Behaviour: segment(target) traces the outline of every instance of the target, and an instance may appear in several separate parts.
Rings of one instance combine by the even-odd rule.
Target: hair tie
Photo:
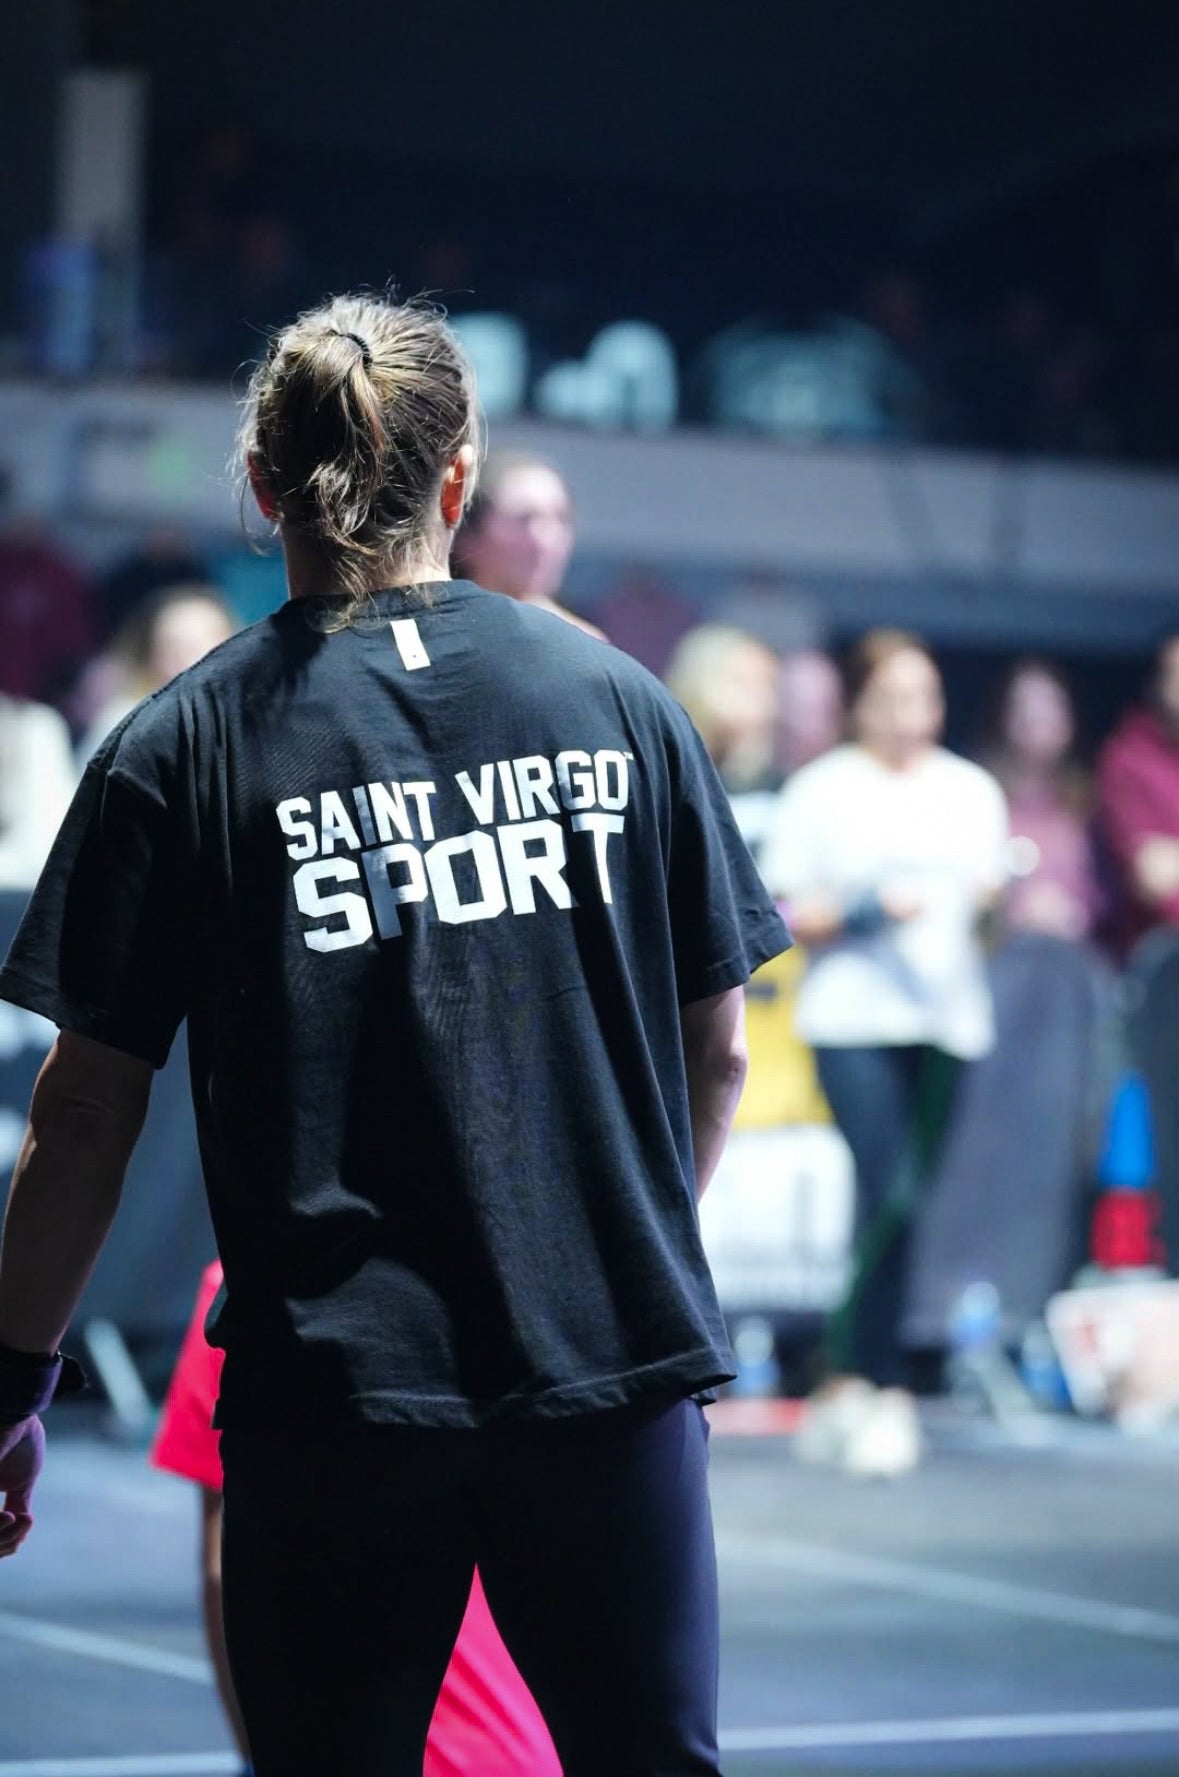
[[[351,341],[360,349],[365,370],[371,370],[373,361],[371,349],[366,341],[360,336],[353,332],[344,332],[341,336]]]

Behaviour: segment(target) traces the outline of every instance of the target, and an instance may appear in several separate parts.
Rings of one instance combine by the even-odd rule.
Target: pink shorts
[[[497,1631],[476,1572],[464,1620],[439,1695],[429,1737],[423,1777],[560,1777],[561,1766],[542,1718]],[[221,1282],[221,1266],[215,1262],[203,1272],[192,1316],[169,1387],[152,1456],[155,1465],[218,1492],[222,1483],[218,1435],[211,1423],[219,1387],[222,1353],[206,1344],[204,1322]]]

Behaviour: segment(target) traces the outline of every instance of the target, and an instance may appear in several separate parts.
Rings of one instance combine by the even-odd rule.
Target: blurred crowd
[[[781,654],[732,626],[705,624],[681,640],[666,680],[695,719],[770,889],[779,900],[805,960],[750,988],[751,1088],[785,1120],[814,1120],[819,1101],[849,1147],[855,1184],[850,1269],[840,1304],[827,1320],[814,1394],[795,1446],[802,1460],[869,1477],[906,1474],[924,1455],[913,1348],[928,1340],[942,1367],[958,1342],[990,1352],[989,1406],[1031,1399],[1003,1350],[1020,1351],[1029,1376],[1049,1302],[1083,1270],[1103,1279],[1175,1265],[1169,1243],[1176,1157],[1146,1133],[1153,1118],[1115,982],[1150,933],[1179,927],[1179,633],[1162,639],[1140,702],[1125,712],[1091,767],[1079,751],[1077,711],[1066,675],[1053,660],[1017,658],[995,685],[988,730],[971,761],[941,745],[947,707],[936,657],[917,635],[879,628],[858,638],[840,663],[813,649]],[[1156,1129],[1166,1130],[1174,1055],[1156,1027],[1161,1063],[1149,1083]],[[793,1033],[765,1044],[767,996],[792,1020]]]
[[[1078,712],[1065,670],[1049,658],[1017,658],[997,681],[975,757],[1002,789],[1010,832],[996,917],[1005,929],[1034,931],[1097,944],[1119,960],[1155,924],[1179,925],[1179,634],[1163,638],[1140,703],[1126,712],[1093,761],[1080,752]],[[127,553],[94,574],[33,520],[10,514],[0,524],[0,690],[4,699],[0,784],[6,881],[30,882],[73,777],[100,740],[135,704],[233,632],[238,619],[209,565],[178,531],[150,531]],[[610,639],[654,665],[692,716],[734,801],[748,841],[756,853],[772,821],[784,784],[846,738],[854,713],[845,672],[834,656],[811,647],[773,646],[773,594],[755,587],[717,602],[722,621],[704,623],[666,588],[632,580],[593,613]],[[573,502],[555,469],[527,458],[493,457],[459,545],[458,565],[474,579],[595,626],[563,607],[560,594],[573,543]]]
[[[1050,658],[1015,658],[995,684],[985,729],[970,759],[943,746],[947,704],[936,655],[921,638],[895,628],[860,635],[842,656],[775,640],[773,593],[757,585],[718,603],[718,621],[688,622],[683,605],[638,583],[593,610],[601,629],[568,607],[564,590],[574,539],[574,502],[558,471],[527,455],[493,455],[457,544],[455,570],[620,645],[649,643],[669,688],[694,720],[768,886],[781,903],[800,948],[750,994],[785,1009],[792,1025],[768,1079],[755,1069],[747,1096],[755,1122],[836,1122],[856,1164],[856,1275],[831,1339],[833,1393],[817,1396],[804,1452],[870,1473],[902,1472],[920,1455],[902,1324],[920,1205],[963,1094],[993,1093],[1026,1162],[1039,1138],[1048,1142],[1032,1188],[1063,1164],[1065,1197],[1080,1161],[1073,1137],[1086,1089],[1060,1091],[1060,1074],[1089,1068],[1083,1044],[1072,1059],[1067,1030],[1046,1018],[1046,1000],[1085,957],[1112,975],[1157,928],[1179,929],[1179,631],[1161,639],[1141,694],[1091,760],[1082,753],[1078,710],[1065,670]],[[133,707],[235,632],[238,618],[206,564],[178,533],[153,532],[99,574],[89,573],[38,526],[11,516],[0,528],[0,888],[31,887],[87,758]],[[1035,941],[1005,1012],[992,959]],[[1050,1256],[1032,1293],[1032,1312],[1066,1279]],[[1036,1099],[1046,1059],[1061,1115]],[[988,1087],[963,1085],[998,1056]],[[1012,1109],[1010,1071],[1032,1105]]]
[[[1122,960],[1143,933],[1160,924],[1179,925],[1179,638],[1178,634],[1163,639],[1140,705],[1128,710],[1092,765],[1079,754],[1077,712],[1065,670],[1047,658],[1015,659],[995,685],[989,723],[976,756],[1003,792],[1007,833],[995,919],[1007,931],[1031,931],[1095,943]],[[805,648],[779,656],[765,642],[728,625],[704,624],[691,631],[676,648],[666,674],[668,684],[692,716],[735,803],[747,839],[756,852],[773,826],[783,788],[798,771],[842,744],[855,718],[845,675],[830,654]]]
[[[1007,453],[1167,462],[1179,458],[1179,328],[1171,301],[1152,302],[1128,324],[1095,303],[1085,308],[1031,276],[1011,279],[1000,288],[959,297],[907,265],[883,268],[866,280],[850,319],[869,343],[887,429],[893,435]]]
[[[641,320],[660,330],[678,360],[678,418],[792,436],[910,439],[1012,452],[1170,462],[1179,460],[1179,349],[1173,241],[1179,221],[1179,184],[1172,165],[1109,171],[1105,204],[1074,192],[1046,193],[1036,213],[1012,215],[924,257],[846,245],[871,233],[855,226],[810,253],[782,254],[773,272],[730,230],[716,264],[700,262],[697,213],[670,198],[659,222],[669,238],[642,248],[665,268],[636,312],[632,285],[612,268],[633,258],[625,241],[604,239],[590,252],[564,209],[549,215],[541,190],[503,188],[498,202],[475,182],[444,227],[396,174],[395,233],[374,248],[369,199],[373,170],[268,152],[241,120],[225,119],[153,156],[154,186],[146,245],[126,291],[105,288],[105,269],[38,246],[29,255],[23,367],[75,375],[98,371],[225,382],[257,355],[268,328],[318,299],[322,289],[393,274],[404,291],[432,291],[456,314],[491,311],[519,323],[523,399],[534,401],[549,367],[583,355],[600,329],[620,320]],[[518,201],[537,219],[530,237],[506,225]],[[77,336],[87,288],[94,321]],[[126,336],[118,339],[108,323],[116,312],[126,318]],[[677,256],[691,250],[691,275],[676,275]],[[55,342],[50,318],[60,310],[66,337]],[[289,169],[281,188],[270,169]],[[529,241],[545,242],[541,261]]]

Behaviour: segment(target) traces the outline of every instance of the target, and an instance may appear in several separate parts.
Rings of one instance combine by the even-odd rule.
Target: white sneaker
[[[871,1413],[877,1395],[873,1385],[863,1378],[847,1377],[823,1385],[808,1401],[801,1426],[793,1441],[794,1453],[799,1461],[816,1466],[842,1468],[849,1442]]]
[[[868,1478],[895,1478],[917,1469],[924,1455],[924,1444],[915,1399],[904,1389],[892,1388],[878,1391],[866,1412],[852,1429],[844,1444],[840,1465],[847,1474]]]

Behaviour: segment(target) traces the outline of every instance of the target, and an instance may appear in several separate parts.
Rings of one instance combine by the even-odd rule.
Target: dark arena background
[[[739,1372],[708,1414],[722,1605],[721,1748],[731,1777],[872,1773],[1157,1777],[1179,1770],[1179,656],[1179,14],[1172,0],[701,0],[392,7],[373,0],[7,0],[0,21],[0,933],[6,950],[86,759],[138,700],[285,597],[281,555],[248,521],[232,465],[238,402],[269,330],[338,289],[390,287],[444,307],[475,366],[489,445],[547,466],[569,491],[573,547],[545,592],[665,681],[695,720],[773,894],[804,899],[771,862],[788,787],[857,730],[838,669],[867,631],[911,631],[941,672],[947,749],[987,769],[1007,807],[1001,882],[977,933],[995,1040],[966,1058],[944,1142],[915,1207],[901,1321],[900,1428],[857,1459],[851,1434],[820,1435],[825,1326],[858,1274],[856,1166],[807,1044],[806,943],[757,972],[746,991],[750,1072],[734,1133],[700,1217]],[[180,1038],[159,1077],[118,1220],[69,1335],[92,1391],[52,1409],[34,1536],[0,1571],[0,1777],[160,1777],[240,1772],[200,1624],[196,1489],[149,1460],[163,1397],[212,1245]],[[0,1172],[10,1173],[51,1025],[0,1002]],[[453,1765],[438,1777],[508,1777],[508,1765]]]

